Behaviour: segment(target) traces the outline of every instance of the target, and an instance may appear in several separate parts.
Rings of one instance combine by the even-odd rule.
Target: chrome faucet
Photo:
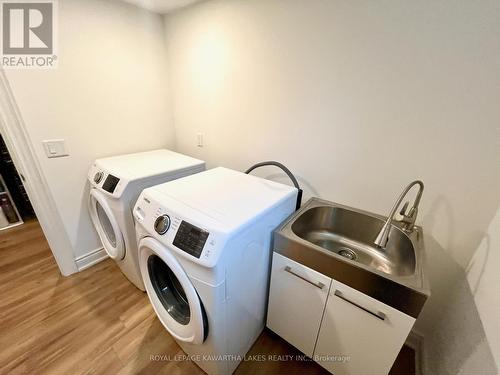
[[[423,181],[417,180],[412,182],[404,189],[392,209],[386,221],[381,230],[378,234],[374,242],[375,245],[380,248],[385,248],[389,239],[390,232],[392,223],[394,219],[394,216],[401,203],[407,194],[414,185],[419,185],[419,189],[412,207],[411,208],[408,213],[406,211],[410,201],[406,202],[400,212],[402,216],[401,223],[405,232],[410,233],[413,231],[418,212],[418,208],[422,194],[423,194],[424,186]]]

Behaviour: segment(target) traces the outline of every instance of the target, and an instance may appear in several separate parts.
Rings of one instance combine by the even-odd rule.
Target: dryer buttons
[[[162,235],[166,233],[170,227],[171,221],[169,216],[165,214],[163,214],[158,217],[155,221],[154,226],[155,231],[159,234]]]

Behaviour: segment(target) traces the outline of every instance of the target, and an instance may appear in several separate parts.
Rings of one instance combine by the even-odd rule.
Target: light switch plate
[[[46,140],[42,141],[46,155],[49,158],[56,158],[66,156],[70,155],[66,152],[65,141],[64,139],[55,139],[53,140]]]

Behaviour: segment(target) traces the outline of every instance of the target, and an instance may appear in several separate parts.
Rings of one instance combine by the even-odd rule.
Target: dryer
[[[125,276],[138,288],[145,291],[139,268],[133,216],[132,209],[139,195],[145,188],[199,172],[205,170],[205,163],[200,160],[168,150],[162,149],[158,150],[97,159],[90,168],[88,175],[90,186],[88,205],[91,218],[95,228],[101,240],[104,249],[110,258],[116,262]]]
[[[264,328],[271,254],[271,239],[273,230],[295,210],[297,190],[292,187],[224,168],[216,168],[207,171],[146,189],[141,194],[134,209],[139,252],[139,262],[144,283],[150,301],[159,319],[167,330],[177,341],[183,350],[208,374],[229,374],[233,372]]]

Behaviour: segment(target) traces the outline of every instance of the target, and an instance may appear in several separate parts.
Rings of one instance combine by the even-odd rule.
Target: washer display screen
[[[173,245],[186,252],[198,258],[200,257],[204,246],[209,235],[209,232],[203,230],[185,221],[182,221],[177,232],[173,242]]]

